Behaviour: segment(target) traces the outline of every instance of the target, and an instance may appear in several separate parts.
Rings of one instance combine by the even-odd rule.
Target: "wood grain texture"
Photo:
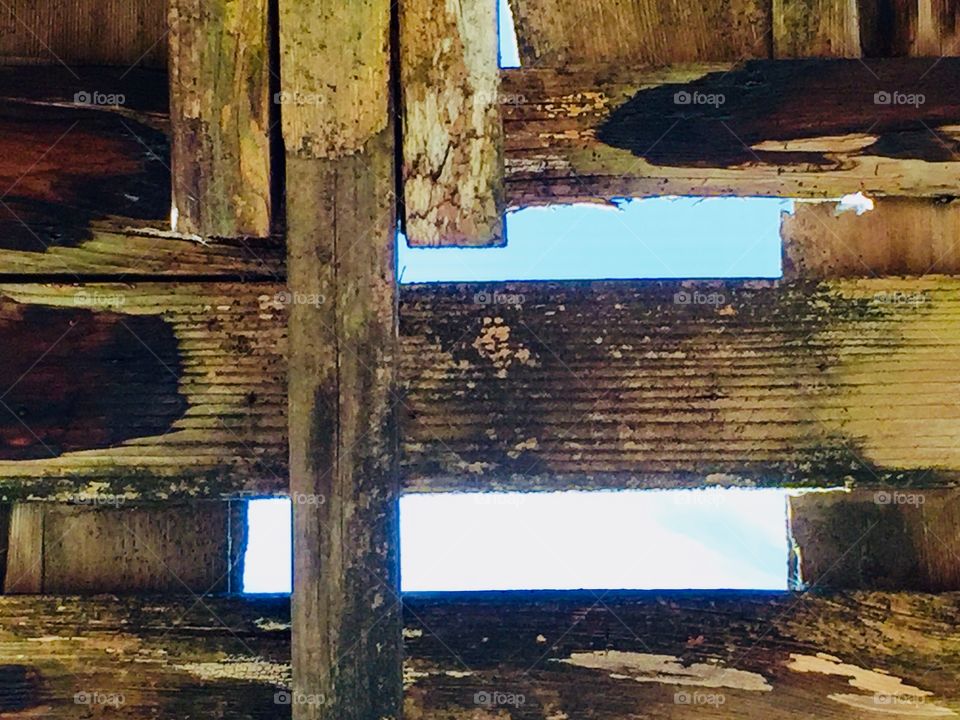
[[[286,411],[283,309],[286,299],[277,285],[225,283],[138,283],[131,285],[0,285],[0,332],[4,337],[5,392],[0,405],[0,491],[5,499],[57,498],[107,494],[129,499],[233,495],[247,490],[265,493],[286,489]]]
[[[841,589],[891,589],[936,592],[957,590],[960,586],[960,491],[953,489],[910,491],[882,490],[871,491],[809,493],[789,498],[790,528],[795,557],[791,564],[795,568],[793,582],[799,585]]]
[[[171,0],[170,9],[171,158],[174,182],[173,199],[177,214],[176,229],[206,237],[268,236],[271,228],[270,85],[270,56],[267,0]]]
[[[406,597],[405,717],[420,720],[555,719],[559,717],[617,720],[640,717],[679,720],[707,717],[870,720],[893,705],[910,717],[950,717],[960,709],[955,622],[960,603],[956,594],[837,593],[832,595],[771,593],[642,593],[590,591],[575,593],[485,593]],[[77,718],[76,692],[92,705],[81,710],[135,720],[153,717],[277,720],[290,717],[291,708],[311,698],[290,695],[289,614],[283,599],[207,599],[201,607],[191,599],[144,600],[51,598],[0,598],[0,651],[11,689],[5,696],[5,713],[14,720],[40,716],[56,720]],[[124,698],[113,707],[92,707],[95,701],[105,705],[112,695]]]
[[[593,63],[643,63],[655,65],[695,62],[728,61],[770,57],[771,27],[770,5],[752,0],[711,0],[707,2],[687,3],[659,0],[511,0],[522,67],[560,67]]]
[[[124,499],[99,496],[85,506],[44,503],[15,503],[13,511],[18,520],[10,536],[10,546],[14,549],[7,570],[10,582],[5,589],[5,593],[72,594],[79,595],[111,592],[126,594],[148,593],[199,594],[224,592],[228,589],[230,543],[229,504],[225,502],[174,503],[151,507],[125,506]],[[28,517],[31,524],[25,532],[23,523]]]
[[[614,198],[665,195],[762,195],[786,197],[835,198],[858,190],[875,195],[935,197],[954,194],[956,183],[956,143],[960,115],[957,60],[946,58],[935,65],[920,57],[868,61],[869,70],[858,60],[751,61],[740,65],[723,64],[628,72],[618,68],[567,71],[528,69],[503,71],[503,93],[524,101],[503,107],[508,203],[513,207],[552,203],[607,202]],[[910,96],[924,95],[924,103],[906,104]]]
[[[413,287],[403,293],[401,307],[401,375],[405,384],[402,473],[408,490],[560,489],[698,486],[738,484],[827,486],[852,482],[864,484],[931,485],[956,481],[960,457],[955,454],[960,418],[948,401],[960,381],[956,367],[959,284],[954,278],[922,277],[787,283],[741,282],[544,283]]]
[[[396,319],[394,164],[392,131],[386,130],[361,152],[330,161],[287,157],[288,196],[287,203],[289,285],[296,293],[330,299],[319,307],[293,302],[289,318],[290,488],[294,501],[293,667],[295,692],[325,697],[325,704],[298,704],[293,707],[296,720],[399,718],[401,686],[401,635],[399,609],[399,522],[395,393],[397,353]]]
[[[915,55],[936,57],[960,55],[960,4],[955,0],[917,0],[916,38],[911,54]]]
[[[497,7],[489,0],[464,0],[458,3],[438,3],[431,0],[405,0],[399,4],[400,83],[402,88],[404,228],[407,240],[413,246],[494,246],[504,244],[503,135],[499,106],[507,98],[501,98],[499,88]]]
[[[782,215],[781,233],[785,276],[794,279],[806,278],[902,276],[919,276],[931,274],[960,275],[960,204],[953,201],[895,198],[881,198],[876,201],[874,210],[858,215],[850,211],[838,213],[836,203],[796,203],[793,214]]]
[[[388,127],[390,65],[389,61],[391,4],[385,0],[352,0],[348,4],[334,0],[311,3],[282,0],[279,5],[282,121],[287,153],[300,157],[331,158],[360,151],[368,141]]]
[[[31,0],[5,0],[0,13],[0,63],[15,65],[33,63],[51,65],[110,65],[128,68],[136,66],[156,68],[165,68],[167,61],[167,30],[166,3],[161,0],[60,0],[56,2],[38,2]]]
[[[774,0],[772,13],[773,27],[773,57],[778,58],[829,57],[836,58],[859,58],[862,53],[860,34],[861,22],[858,0]]]

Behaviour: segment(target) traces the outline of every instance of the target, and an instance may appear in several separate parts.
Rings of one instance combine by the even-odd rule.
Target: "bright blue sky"
[[[785,589],[787,580],[786,493],[772,490],[707,490],[475,495],[406,495],[401,501],[403,590],[434,590],[614,588],[726,588]],[[780,212],[793,210],[791,201],[750,198],[658,198],[623,202],[616,208],[584,205],[524,210],[507,215],[508,247],[501,249],[409,249],[401,237],[398,258],[402,282],[477,282],[509,280],[777,277],[781,274]],[[245,592],[290,592],[291,583],[291,523],[289,499],[252,500],[249,511],[249,537],[245,579]],[[501,67],[520,65],[507,0],[500,0]]]

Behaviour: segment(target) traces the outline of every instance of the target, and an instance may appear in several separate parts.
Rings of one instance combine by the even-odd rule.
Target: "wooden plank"
[[[294,719],[390,720],[400,718],[402,706],[402,639],[399,606],[399,487],[395,399],[397,343],[396,228],[396,141],[393,128],[390,77],[390,0],[363,0],[348,4],[324,2],[317,7],[292,0],[281,0],[279,10],[283,93],[315,98],[317,103],[283,108],[286,160],[288,267],[290,289],[305,296],[326,298],[322,304],[291,303],[289,321],[290,490],[293,497],[294,562],[292,620],[293,691],[297,697],[322,698],[322,702],[293,702]]]
[[[950,201],[896,198],[882,198],[876,202],[874,209],[859,216],[853,211],[838,213],[836,203],[796,203],[793,214],[784,214],[781,226],[785,277],[808,278],[891,276],[920,276],[930,274],[960,275],[960,248],[956,245],[960,232],[960,204]]]
[[[246,490],[268,493],[286,488],[286,408],[283,309],[286,297],[276,284],[203,283],[138,283],[72,285],[0,285],[0,385],[6,389],[0,403],[0,493],[4,499],[70,499],[78,495],[105,494],[132,499],[233,495]]]
[[[960,3],[956,0],[917,0],[917,25],[916,40],[911,54],[931,57],[954,56],[960,54]]]
[[[867,720],[892,707],[909,717],[951,717],[960,709],[955,622],[960,606],[957,594],[938,595],[882,593],[809,594],[585,591],[572,593],[498,593],[448,594],[406,598],[406,674],[405,717],[426,720],[508,717],[625,719],[637,717],[682,720],[713,716],[792,720],[798,717]],[[129,719],[200,716],[220,720],[275,720],[290,717],[291,708],[319,699],[290,695],[289,612],[281,600],[206,599],[201,607],[192,598],[136,599],[0,598],[0,656],[14,680],[3,709],[14,720],[40,715],[55,720],[77,717],[76,692],[91,705],[116,705],[89,709]]]
[[[793,585],[843,589],[888,589],[936,592],[957,590],[960,586],[960,491],[953,489],[896,490],[881,489],[807,493],[789,498],[790,529],[793,549],[791,564]]]
[[[267,0],[173,0],[170,4],[170,66],[173,190],[175,226],[178,230],[207,237],[267,236],[270,232],[271,178],[270,145],[270,56]]]
[[[441,4],[428,0],[405,0],[400,3],[399,28],[399,57],[403,123],[404,231],[411,246],[494,246],[504,244],[503,135],[500,110],[497,7],[490,0],[468,0],[455,4]]]
[[[846,483],[934,486],[958,480],[960,415],[946,402],[960,383],[955,361],[960,280],[934,276],[923,278],[846,279],[821,282],[605,282],[424,286],[407,289],[401,297],[401,376],[405,384],[402,438],[404,485],[411,490],[565,489],[731,485],[737,484],[833,486]]]
[[[14,517],[31,519],[27,531],[22,533],[23,524],[16,524],[9,540],[14,553],[8,573],[12,581],[6,588],[6,593],[68,593],[72,594],[125,593],[216,593],[228,590],[230,529],[228,523],[229,506],[226,502],[173,503],[151,507],[126,506],[123,498],[100,495],[88,498],[86,506],[72,506],[46,503],[14,503]]]
[[[693,62],[729,61],[770,57],[771,19],[769,4],[752,0],[713,0],[695,3],[681,3],[658,0],[511,0],[518,42],[521,64],[526,67],[557,67],[595,63],[644,63],[659,65]]]
[[[859,190],[871,195],[938,197],[955,193],[958,170],[955,148],[960,120],[960,60],[947,57],[935,65],[922,57],[868,60],[869,70],[859,59],[768,61],[626,71],[621,68],[569,71],[525,69],[503,71],[503,93],[524,102],[503,106],[508,202],[513,207],[552,203],[605,202],[615,198],[665,195],[755,195],[833,199]]]
[[[828,57],[839,58],[859,58],[862,53],[860,33],[861,21],[858,0],[774,0],[772,13],[773,23],[773,57],[778,58]]]
[[[167,61],[167,30],[166,3],[162,0],[61,0],[57,2],[37,2],[33,0],[5,0],[0,11],[0,64],[21,65],[31,63],[50,65],[112,65],[127,68],[135,66],[164,68]]]

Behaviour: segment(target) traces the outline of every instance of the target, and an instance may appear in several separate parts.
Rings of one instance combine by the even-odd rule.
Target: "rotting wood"
[[[407,490],[563,489],[732,485],[940,484],[958,480],[960,415],[948,399],[960,384],[955,355],[960,354],[956,329],[960,280],[935,277],[783,283],[750,281],[543,283],[413,287],[401,294],[401,375],[405,384],[402,473]]]
[[[960,589],[960,491],[932,489],[899,491],[894,489],[805,493],[789,498],[791,538],[794,552],[792,582],[818,588],[952,591]]]
[[[499,105],[510,100],[499,93],[497,7],[490,0],[465,0],[459,3],[438,3],[431,0],[403,0],[400,4],[399,66],[402,92],[404,229],[408,243],[413,246],[492,246],[504,244],[503,135]]]
[[[743,717],[781,720],[808,717],[866,720],[893,706],[913,717],[953,717],[960,710],[955,623],[960,607],[957,594],[858,593],[816,594],[701,592],[647,593],[577,592],[443,594],[405,597],[405,717],[415,720],[471,719],[513,716],[546,720],[565,716],[617,720],[643,715],[652,718]],[[298,699],[284,689],[290,686],[289,617],[286,600],[272,599],[139,600],[0,597],[0,658],[10,676],[19,676],[21,692],[5,694],[8,716],[18,720],[38,715],[55,720],[77,717],[76,692],[92,705],[124,697],[114,708],[92,708],[128,718],[201,716],[218,720],[275,720],[288,717]]]
[[[6,593],[74,594],[79,595],[110,592],[127,594],[148,593],[199,594],[224,592],[229,588],[230,543],[229,502],[170,503],[159,506],[126,506],[124,499],[100,495],[88,506],[45,503],[15,503],[12,511],[18,520],[10,537],[11,556],[7,569],[10,582],[5,589]],[[29,522],[30,531],[24,532],[24,521]]]
[[[858,58],[862,55],[861,34],[860,0],[774,0],[772,12],[773,34],[773,57],[778,58],[826,57],[839,58]]]
[[[654,0],[511,0],[521,63],[523,67],[557,67],[595,63],[647,63],[657,65],[704,61],[739,61],[745,59],[770,57],[771,25],[769,4],[752,0],[712,0],[694,3],[676,3]]]
[[[286,490],[285,304],[288,297],[277,284],[204,283],[139,283],[84,285],[0,285],[0,363],[5,391],[0,409],[0,494],[6,499],[66,499],[107,495],[130,499],[233,495],[247,491],[266,493]]]
[[[267,0],[170,0],[170,24],[171,152],[176,230],[206,237],[268,236],[270,229],[270,69]]]
[[[936,197],[955,194],[958,165],[956,149],[960,122],[960,59],[945,58],[934,65],[923,57],[889,59],[760,61],[627,71],[621,68],[572,70],[524,69],[503,71],[502,93],[524,101],[503,106],[508,204],[513,207],[552,203],[607,202],[615,198],[666,195],[759,195],[789,197],[836,198],[859,190],[872,195]]]
[[[167,62],[167,28],[166,3],[161,0],[67,0],[55,2],[37,2],[33,0],[4,0],[0,13],[0,63],[14,65],[34,63],[48,65],[114,65],[125,69],[136,66],[163,68]]]
[[[916,37],[911,54],[939,58],[945,56],[955,56],[960,54],[960,4],[955,0],[916,0]]]
[[[294,296],[289,315],[289,375],[290,489],[293,500],[293,719],[397,720],[402,710],[402,642],[399,591],[399,495],[396,403],[397,329],[396,236],[396,145],[391,94],[390,0],[361,0],[349,3],[322,3],[317,7],[294,0],[281,0],[279,9],[283,92],[289,94],[282,113],[286,156],[288,278]]]
[[[781,226],[785,277],[794,279],[842,277],[919,276],[931,274],[960,274],[960,203],[949,200],[942,201],[921,199],[883,198],[876,201],[874,209],[859,215],[852,211],[838,212],[836,203],[796,203],[792,214],[783,214]]]

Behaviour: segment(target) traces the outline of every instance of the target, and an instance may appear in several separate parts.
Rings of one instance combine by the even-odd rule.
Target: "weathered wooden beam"
[[[0,495],[5,499],[71,499],[77,495],[104,494],[131,499],[230,495],[246,491],[266,493],[286,489],[286,408],[283,310],[286,297],[277,284],[203,283],[144,283],[128,285],[0,285],[0,380]]]
[[[270,57],[267,0],[170,0],[170,67],[173,193],[176,230],[208,237],[268,236],[270,232],[271,181],[270,142]]]
[[[769,4],[752,0],[715,0],[685,4],[666,2],[662,0],[511,0],[521,62],[524,67],[558,67],[591,63],[648,63],[656,65],[710,61],[739,61],[744,59],[770,57],[771,25]]]
[[[70,505],[47,503],[14,503],[13,510],[14,524],[9,539],[10,561],[7,565],[6,593],[56,594],[141,593],[203,594],[225,592],[230,588],[231,542],[230,504],[226,502],[173,503],[150,507],[126,505],[124,498],[96,495],[86,499],[87,505]]]
[[[850,593],[829,595],[773,593],[639,593],[602,591],[569,593],[481,593],[406,597],[405,717],[427,720],[499,717],[624,719],[642,717],[690,720],[706,716],[787,719],[807,716],[867,720],[893,707],[910,717],[953,717],[960,709],[956,594]],[[37,717],[70,720],[90,709],[132,719],[201,715],[216,720],[274,720],[290,717],[291,707],[318,699],[290,692],[289,615],[284,599],[134,600],[0,597],[0,653],[10,690],[3,697],[5,715],[15,720]]]
[[[796,203],[793,214],[783,214],[781,230],[785,276],[791,279],[844,277],[913,276],[933,274],[960,275],[960,202],[896,198],[880,198],[872,210],[860,215],[850,211],[838,213],[836,203]]]
[[[164,68],[167,62],[167,29],[166,2],[159,0],[68,0],[57,2],[35,2],[31,0],[5,0],[0,11],[0,64],[19,65],[34,63],[49,65],[114,65],[125,69],[134,66]]]
[[[402,91],[404,230],[410,246],[487,246],[504,244],[503,135],[500,108],[502,101],[499,90],[497,6],[490,0],[467,0],[457,4],[437,3],[432,0],[404,0],[399,5],[399,72]]]
[[[788,197],[833,198],[857,191],[878,195],[935,197],[956,194],[958,130],[960,119],[960,59],[946,58],[935,64],[919,57],[882,60],[814,60],[766,61],[627,71],[621,69],[569,71],[530,69],[504,70],[503,93],[524,101],[504,106],[508,203],[515,207],[549,203],[602,202],[621,197],[665,195],[762,195]]]
[[[406,488],[420,490],[563,489],[595,487],[660,487],[738,484],[830,486],[847,482],[935,485],[959,479],[960,461],[955,441],[960,433],[960,412],[948,401],[960,383],[956,360],[960,281],[933,276],[925,278],[859,279],[791,283],[751,282],[534,283],[497,285],[423,286],[406,290],[401,297],[401,375],[405,383],[402,471]]]
[[[324,299],[322,303],[292,302],[289,319],[290,490],[293,495],[294,567],[292,615],[293,717],[297,720],[393,720],[400,717],[402,704],[402,641],[399,605],[399,518],[395,397],[397,350],[395,148],[390,79],[391,1],[325,2],[317,6],[293,0],[280,0],[280,26],[283,93],[316,98],[317,104],[285,106],[283,114],[286,157],[288,277],[293,294]]]
[[[955,56],[960,54],[960,4],[955,0],[916,0],[916,39],[911,51],[913,55],[938,57],[947,56]]]
[[[773,57],[778,58],[828,57],[839,58],[856,58],[862,56],[859,0],[774,0],[772,12],[773,28]]]
[[[896,490],[879,489],[807,493],[789,498],[790,529],[793,551],[791,566],[794,585],[842,589],[888,589],[938,592],[960,590],[960,491],[953,489]]]

